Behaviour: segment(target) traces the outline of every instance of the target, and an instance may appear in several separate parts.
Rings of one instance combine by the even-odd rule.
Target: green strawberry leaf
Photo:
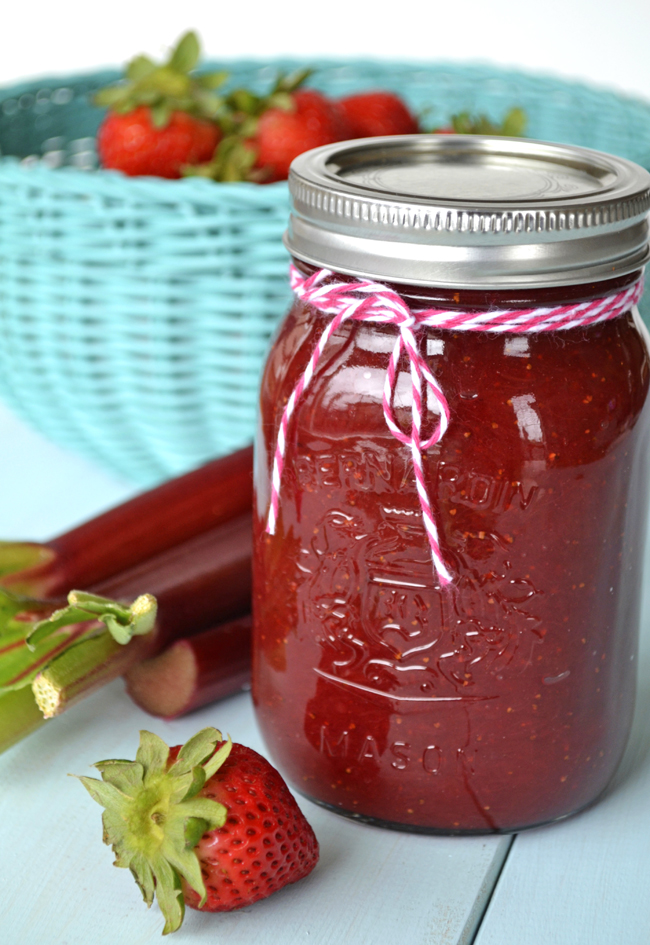
[[[206,776],[204,768],[199,764],[192,769],[192,780],[188,788],[183,797],[183,799],[188,799],[195,796],[203,787],[206,781]]]
[[[221,741],[221,735],[219,731],[213,728],[205,728],[194,736],[183,745],[171,770],[177,773],[190,769],[197,765],[201,765],[214,754],[216,745]]]
[[[144,90],[151,89],[158,95],[159,100],[172,99],[180,99],[187,96],[191,88],[191,79],[186,75],[177,73],[166,67],[161,67],[148,79],[143,81],[141,88]]]
[[[153,872],[146,858],[141,853],[136,853],[132,856],[128,866],[140,889],[144,900],[148,907],[152,906],[155,890],[155,881]]]
[[[199,118],[213,120],[223,103],[210,93],[226,81],[227,73],[223,71],[211,72],[204,75],[191,75],[199,60],[200,52],[199,40],[195,32],[191,31],[183,35],[172,51],[167,62],[159,65],[144,55],[136,56],[126,67],[125,78],[114,85],[97,92],[93,98],[94,103],[124,115],[143,105],[151,110],[153,123],[156,128],[166,128],[174,111],[183,111]]]
[[[209,823],[202,818],[190,817],[185,824],[185,845],[187,850],[193,850],[199,842],[202,837],[209,829]]]
[[[206,164],[183,167],[182,172],[185,177],[195,176],[223,182],[240,182],[254,179],[254,167],[257,157],[257,152],[248,141],[237,134],[231,134],[223,138],[219,144],[211,161]]]
[[[197,35],[194,31],[190,31],[183,35],[172,52],[171,56],[168,63],[171,69],[183,73],[188,73],[195,68],[199,60],[200,54],[200,45]]]
[[[222,86],[230,75],[224,70],[210,73],[205,73],[200,76],[198,80],[204,88],[213,90]]]
[[[114,786],[122,793],[132,797],[142,788],[144,781],[144,769],[143,765],[124,760],[115,760],[99,762],[94,765],[101,773],[104,781]]]
[[[105,88],[95,93],[93,100],[96,105],[101,107],[114,108],[123,105],[128,96],[128,91],[125,85],[118,85]]]
[[[143,768],[146,781],[159,776],[166,772],[169,753],[169,749],[165,742],[158,736],[143,729],[140,733],[140,743],[136,755],[136,760]]]
[[[133,82],[137,82],[151,75],[157,68],[156,64],[146,55],[138,55],[129,63],[126,69],[126,77]]]
[[[510,136],[517,137],[523,135],[527,122],[527,116],[521,108],[513,108],[506,115],[501,124],[495,124],[485,115],[472,116],[470,112],[466,111],[453,115],[451,119],[451,125],[454,131],[459,134]]]
[[[293,97],[290,93],[283,91],[278,91],[271,94],[268,99],[268,107],[277,108],[290,112],[295,111],[295,105]]]
[[[246,89],[236,89],[229,95],[229,103],[234,110],[242,112],[246,114],[254,112],[259,104],[259,97],[253,93]]]
[[[216,752],[204,763],[204,767],[207,779],[211,778],[223,764],[229,756],[232,749],[232,742],[229,735],[226,740]]]
[[[85,776],[79,776],[79,780],[83,783],[93,799],[98,803],[110,811],[116,805],[121,806],[123,798],[122,793],[113,785],[109,783]],[[119,830],[123,830],[122,825]]]
[[[519,137],[524,136],[527,124],[527,116],[523,109],[519,108],[512,108],[506,115],[502,123],[501,132],[504,136]]]
[[[224,103],[224,98],[207,91],[199,93],[199,98],[202,110],[204,115],[216,118]]]
[[[271,93],[272,95],[279,92],[292,93],[302,86],[307,79],[315,72],[310,68],[303,68],[287,76],[280,74]]]
[[[164,935],[178,930],[183,922],[185,911],[185,905],[182,893],[180,876],[162,855],[154,858],[151,864],[156,884],[156,897],[162,913],[165,918],[165,924],[163,930]]]

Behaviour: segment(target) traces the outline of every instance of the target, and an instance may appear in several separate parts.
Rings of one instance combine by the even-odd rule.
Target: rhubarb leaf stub
[[[227,759],[232,746],[229,737],[224,743],[221,733],[213,728],[205,728],[186,743],[173,763],[169,765],[169,747],[154,733],[142,731],[135,762],[117,759],[98,762],[95,766],[101,773],[102,780],[80,776],[80,780],[93,799],[103,807],[104,842],[115,852],[114,865],[131,871],[148,907],[155,895],[165,918],[164,934],[177,930],[183,921],[184,909],[181,881],[185,880],[205,902],[207,894],[198,859],[194,849],[205,832],[224,826],[228,809],[217,801],[197,795],[205,783]]]
[[[100,596],[81,591],[72,590],[68,596],[68,606],[56,611],[48,618],[37,623],[27,637],[27,646],[34,647],[44,639],[66,626],[94,620],[104,624],[116,641],[121,644],[127,644],[133,636],[146,634],[154,628],[157,610],[157,600],[150,594],[141,595],[129,606],[117,602]]]

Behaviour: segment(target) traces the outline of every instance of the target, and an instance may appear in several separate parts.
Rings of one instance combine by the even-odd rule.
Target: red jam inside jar
[[[642,325],[634,311],[588,327],[524,334],[421,328],[417,342],[450,405],[451,421],[443,438],[424,453],[422,462],[452,583],[442,588],[432,566],[408,448],[391,436],[381,404],[385,373],[396,335],[395,326],[346,322],[333,333],[289,427],[276,534],[265,533],[271,467],[282,412],[331,316],[296,301],[276,338],[263,378],[256,469],[253,692],[261,730],[274,759],[299,792],[341,813],[381,825],[428,832],[471,833],[511,831],[560,819],[591,804],[607,786],[624,750],[633,710],[647,488],[649,358]],[[639,270],[608,280],[545,287],[461,288],[392,282],[410,308],[444,307],[474,311],[541,306],[606,296],[638,280]],[[405,430],[410,424],[409,364],[401,358],[394,402],[396,419]],[[430,405],[422,420],[425,435],[438,418]],[[295,259],[306,275],[315,269]],[[336,281],[356,278],[334,273]]]

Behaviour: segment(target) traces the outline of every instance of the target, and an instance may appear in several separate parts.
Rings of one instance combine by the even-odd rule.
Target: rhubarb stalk
[[[240,616],[250,611],[252,572],[252,515],[249,511],[156,556],[93,587],[95,593],[120,600],[129,600],[147,592],[155,596],[159,604],[155,643],[157,652],[180,637],[195,635],[216,623]]]
[[[44,665],[34,679],[32,685],[37,702],[48,718],[59,714],[101,686],[123,674],[135,663],[158,653],[176,639],[198,633],[217,622],[246,613],[250,609],[252,536],[251,515],[245,514],[160,555],[104,583],[100,589],[107,598],[129,599],[141,594],[146,586],[158,602],[157,618],[152,633],[124,647],[109,638],[107,632],[94,634],[74,643]]]
[[[251,615],[219,625],[190,638],[178,640],[159,655],[133,664],[125,676],[127,692],[138,706],[153,715],[168,719],[175,718],[239,691],[249,684],[251,671]]]
[[[250,609],[251,577],[251,479],[252,451],[248,448],[154,489],[44,545],[29,543],[0,543],[0,752],[42,723],[43,717],[57,714],[146,657],[154,656],[176,639],[198,633],[218,622],[244,614]],[[57,601],[39,599],[38,595],[62,596],[68,594],[68,606],[57,609]],[[162,604],[154,624],[152,593]],[[73,584],[85,585],[87,590],[69,592]],[[137,599],[131,607],[120,602]],[[134,633],[138,639],[124,645]]]
[[[0,691],[16,690],[28,686],[42,669],[61,654],[89,637],[95,636],[103,626],[118,645],[124,646],[133,636],[148,635],[155,626],[156,600],[149,594],[141,595],[130,606],[85,592],[71,591],[67,606],[56,610],[43,602],[21,599],[12,601],[6,593],[0,598],[6,610],[5,617],[11,613],[9,606],[14,607],[14,613],[7,619],[0,636]]]
[[[125,653],[135,651],[150,652],[150,647],[145,645],[130,647],[126,645],[133,636],[143,639],[150,637],[155,624],[156,602],[150,595],[142,595],[130,607],[83,592],[70,592],[68,607],[55,610],[51,607],[49,616],[35,620],[9,618],[8,626],[21,629],[22,638],[4,650],[0,657],[0,670],[4,673],[3,690],[0,694],[0,752],[5,750],[40,726],[49,714],[43,712],[30,684],[38,674],[40,668],[54,658],[55,663],[59,652],[63,656],[73,655],[77,649],[92,647],[98,655],[97,644],[110,641],[110,649]],[[33,605],[31,611],[21,610],[20,617],[43,617],[43,602],[13,601],[13,607]],[[5,610],[10,599],[5,594]]]
[[[134,639],[128,646],[122,646],[106,631],[68,648],[36,675],[31,687],[32,696],[45,720],[58,715],[103,685],[120,675],[134,662],[151,652],[151,638]]]
[[[44,544],[25,542],[0,542],[0,583],[13,592],[34,597],[65,596],[74,586],[89,589],[117,574],[250,510],[252,506],[252,446],[215,460],[191,472],[162,484]]]
[[[45,723],[45,719],[36,701],[31,688],[27,686],[19,690],[0,693],[0,754],[39,728]]]

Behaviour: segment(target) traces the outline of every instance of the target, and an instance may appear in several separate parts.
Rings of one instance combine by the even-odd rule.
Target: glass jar
[[[624,751],[633,709],[647,490],[649,357],[643,329],[634,307],[609,320],[564,329],[518,333],[419,326],[415,335],[420,354],[443,392],[451,414],[445,434],[422,453],[422,473],[450,583],[433,567],[411,450],[388,429],[383,400],[385,378],[398,330],[394,324],[347,320],[334,330],[288,421],[275,528],[267,533],[272,471],[284,411],[333,315],[297,300],[279,331],[264,372],[256,463],[253,693],[260,726],[274,760],[299,792],[335,811],[376,824],[426,832],[473,833],[512,831],[562,818],[592,803],[606,787]],[[646,259],[650,175],[623,160],[574,148],[504,139],[419,137],[341,143],[311,152],[294,162],[290,184],[294,205],[287,243],[303,278],[325,268],[323,286],[378,278],[414,312],[431,308],[475,313],[542,308],[612,296],[637,282]],[[414,412],[409,360],[403,352],[396,366],[392,416],[408,435]],[[441,421],[441,407],[430,395],[423,405],[422,439]]]

